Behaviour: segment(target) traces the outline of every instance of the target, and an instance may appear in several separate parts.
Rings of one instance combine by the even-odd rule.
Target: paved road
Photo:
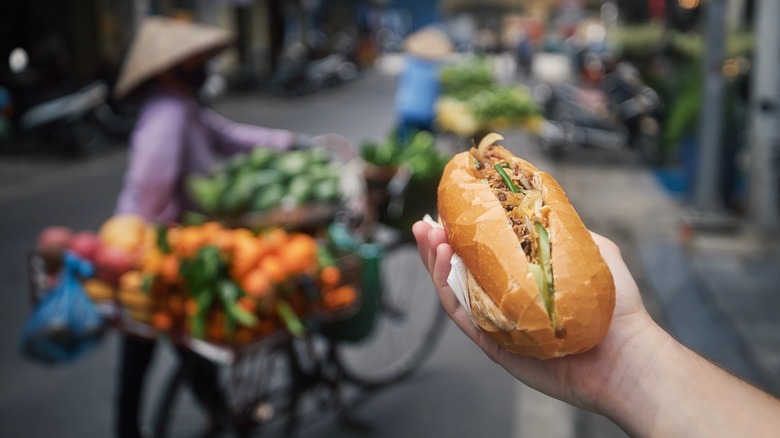
[[[6,287],[5,305],[0,308],[0,388],[0,436],[48,437],[54,435],[80,437],[110,436],[118,338],[110,334],[98,349],[73,364],[56,367],[44,367],[24,361],[16,351],[17,338],[28,311],[25,289],[24,257],[42,227],[57,223],[79,229],[95,229],[111,214],[125,163],[123,150],[119,150],[82,162],[66,162],[0,158],[0,242],[0,278]],[[624,436],[618,429],[603,419],[559,404],[518,384],[465,339],[450,323],[439,346],[420,372],[408,381],[372,396],[360,405],[356,413],[374,426],[372,436],[449,436],[454,437],[561,436]],[[552,163],[539,155],[531,140],[519,133],[509,133],[508,144],[559,179],[590,228],[617,241],[641,286],[645,282],[636,251],[635,235],[651,214],[664,221],[663,200],[645,199],[656,192],[646,189],[650,178],[626,156],[578,154],[561,163]],[[230,96],[215,106],[220,113],[236,120],[312,133],[339,132],[354,142],[365,138],[385,136],[391,126],[394,77],[373,73],[344,87],[294,99],[269,98],[250,93]],[[168,348],[160,346],[148,388],[149,395],[156,394],[173,362]],[[305,430],[305,436],[351,436],[339,428],[332,418],[326,417],[317,426]],[[192,436],[200,425],[195,413],[189,411],[194,420],[179,436]],[[645,301],[655,314],[657,307],[651,295]]]

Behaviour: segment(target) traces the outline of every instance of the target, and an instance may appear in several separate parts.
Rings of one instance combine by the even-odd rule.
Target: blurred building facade
[[[43,65],[60,62],[44,59],[48,57],[68,58],[69,75],[82,82],[92,78],[110,79],[115,75],[134,30],[140,20],[146,15],[164,15],[219,26],[233,31],[237,37],[235,49],[223,56],[219,67],[222,71],[247,77],[270,76],[277,67],[286,50],[298,44],[315,49],[325,39],[332,39],[341,32],[350,32],[363,41],[364,57],[371,58],[371,52],[401,50],[403,38],[419,28],[436,23],[449,23],[462,29],[476,28],[476,32],[461,32],[467,38],[493,38],[499,43],[506,13],[514,13],[544,21],[562,4],[588,4],[586,0],[492,0],[486,1],[452,0],[424,1],[406,0],[65,0],[54,2],[47,0],[3,0],[0,4],[0,59],[6,61],[10,52],[19,46],[29,53],[33,63],[39,62]]]
[[[68,73],[73,79],[82,81],[97,77],[110,77],[118,68],[130,39],[139,21],[146,15],[164,15],[219,26],[236,33],[236,48],[222,57],[220,68],[226,72],[247,75],[268,75],[274,70],[285,47],[296,41],[310,43],[308,39],[316,30],[330,36],[347,27],[357,32],[356,27],[372,24],[365,18],[368,10],[386,8],[388,2],[364,0],[296,0],[292,1],[278,0],[65,0],[54,2],[47,0],[3,0],[0,4],[0,57],[5,68],[10,52],[19,47],[29,53],[31,64],[40,63],[44,69],[50,69],[53,64],[67,64]],[[413,6],[417,2],[406,2]]]

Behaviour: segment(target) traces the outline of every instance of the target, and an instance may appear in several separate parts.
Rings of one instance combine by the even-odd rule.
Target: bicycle
[[[293,435],[300,427],[300,421],[315,410],[336,409],[346,425],[361,426],[351,416],[345,394],[348,384],[362,391],[371,391],[397,382],[411,375],[432,352],[444,325],[445,313],[430,285],[426,269],[418,260],[416,245],[408,230],[399,230],[380,221],[379,209],[405,204],[397,198],[404,195],[403,172],[393,181],[393,171],[379,184],[380,196],[365,196],[363,221],[360,225],[350,224],[352,217],[344,218],[341,237],[364,241],[358,247],[359,264],[347,257],[345,275],[362,275],[360,308],[345,317],[307,319],[307,332],[302,338],[296,338],[281,330],[239,351],[193,340],[188,346],[197,353],[223,365],[222,387],[234,416],[231,426],[236,434],[243,436],[256,432],[269,431]],[[153,437],[167,437],[177,415],[176,407],[181,401],[184,369],[179,365],[170,376],[158,402],[153,422]],[[349,146],[343,137],[332,135],[327,138],[330,147],[344,151]]]

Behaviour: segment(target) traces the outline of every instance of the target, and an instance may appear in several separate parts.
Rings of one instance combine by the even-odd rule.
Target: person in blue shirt
[[[435,105],[440,93],[440,85],[439,74],[442,60],[452,53],[453,47],[449,37],[441,30],[434,26],[429,26],[418,31],[406,38],[405,45],[406,55],[404,68],[399,78],[395,98],[395,113],[398,124],[398,135],[400,139],[408,138],[413,132],[421,130],[432,131],[436,113]]]

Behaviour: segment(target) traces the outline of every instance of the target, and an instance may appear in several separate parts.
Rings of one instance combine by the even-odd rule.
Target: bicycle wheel
[[[386,247],[381,258],[380,272],[382,288],[379,309],[373,330],[366,338],[356,342],[339,342],[335,352],[337,364],[345,378],[367,388],[373,388],[395,382],[409,375],[429,356],[438,340],[445,318],[445,314],[425,268],[419,259],[416,246],[413,242],[403,241]]]
[[[273,348],[263,349],[244,356],[235,364],[225,370],[223,384],[225,394],[234,413],[233,424],[240,436],[244,436],[250,431],[262,431],[274,435],[281,435],[283,430],[292,430],[295,425],[295,419],[293,401],[293,388],[295,384],[295,376],[292,371],[288,353],[285,344]]]
[[[291,413],[293,378],[289,363],[289,357],[283,348],[278,346],[271,348],[263,348],[245,355],[231,366],[219,366],[218,388],[227,403],[230,417],[221,419],[226,423],[220,425],[222,429],[231,429],[239,436],[245,436],[250,432],[258,429],[279,431],[285,429],[291,430],[294,425],[294,417]],[[204,427],[209,425],[205,422],[199,424],[191,419],[203,415],[204,410],[185,389],[188,379],[183,366],[177,366],[169,378],[159,399],[153,419],[152,436],[158,438],[170,436],[191,436],[202,433]]]

